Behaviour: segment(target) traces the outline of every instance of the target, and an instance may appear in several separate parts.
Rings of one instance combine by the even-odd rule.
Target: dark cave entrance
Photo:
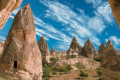
[[[14,61],[14,68],[17,68],[17,61]]]

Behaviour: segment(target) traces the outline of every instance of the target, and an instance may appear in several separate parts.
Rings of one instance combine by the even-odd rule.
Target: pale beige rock
[[[70,56],[75,55],[73,56],[83,55],[82,52],[82,48],[77,41],[75,35],[72,40],[71,44],[67,52],[67,55]]]
[[[88,39],[85,44],[83,48],[83,51],[84,55],[92,59],[93,59],[95,54],[95,50],[93,46],[93,45],[89,39]]]
[[[4,43],[0,41],[0,56],[3,51]]]
[[[114,17],[118,24],[120,30],[120,9],[119,11],[120,7],[120,0],[108,0],[108,1],[110,4],[112,11]]]
[[[9,76],[13,76],[11,77],[16,79],[15,80],[19,79],[17,80],[42,80],[42,59],[41,55],[36,39],[36,34],[34,22],[33,14],[29,4],[27,4],[19,11],[15,17],[11,28],[8,34],[7,38],[5,42],[4,48],[4,52],[2,57],[2,61],[1,61],[4,66],[5,64],[5,71]]]
[[[107,43],[106,47],[105,48],[103,56],[101,62],[101,66],[103,74],[103,80],[120,80],[120,75],[119,77],[120,73],[120,62],[118,57],[111,42],[110,39]]]
[[[42,55],[42,60],[43,64],[48,63],[50,63],[50,54],[47,42],[46,41],[44,36],[42,34],[42,36],[39,41],[38,44],[40,50]]]
[[[56,63],[56,65],[62,66],[63,65],[67,65],[65,64],[70,65],[74,68],[76,63],[79,63],[80,61],[81,65],[86,66],[84,67],[88,70],[94,69],[95,67],[99,67],[100,66],[99,62],[94,61],[93,59],[87,58],[83,56],[79,56],[78,58],[74,58],[64,59],[63,58],[59,59]],[[76,70],[76,69],[75,68],[75,70]]]
[[[7,21],[11,14],[13,10],[17,9],[21,4],[23,0],[0,0],[0,23],[1,21],[0,26],[0,30],[1,30]]]

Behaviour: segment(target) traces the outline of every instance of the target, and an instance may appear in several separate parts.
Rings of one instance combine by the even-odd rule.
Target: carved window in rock
[[[17,68],[17,61],[14,61],[14,68]]]

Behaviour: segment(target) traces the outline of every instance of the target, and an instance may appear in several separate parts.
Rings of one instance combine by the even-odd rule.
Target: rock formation
[[[6,40],[5,42],[4,51],[2,58],[2,59],[1,63],[3,64],[5,68],[5,72],[9,75],[13,77],[14,79],[15,80],[42,80],[42,60],[41,55],[36,39],[36,34],[34,22],[33,14],[29,4],[27,4],[18,12],[14,19],[13,23]],[[13,79],[9,79],[12,80],[14,80]]]
[[[120,7],[120,0],[108,0],[110,4],[112,11],[114,17],[118,24],[120,30],[120,9],[119,11]]]
[[[0,41],[0,56],[3,51],[4,43]]]
[[[56,50],[55,52],[54,46],[51,51],[51,55],[55,56],[56,54]]]
[[[76,55],[74,56],[82,55],[82,48],[77,41],[75,35],[72,40],[71,44],[67,52],[68,57],[69,56],[71,56]]]
[[[0,30],[1,30],[7,21],[13,10],[17,9],[21,4],[22,2],[22,0],[0,0],[0,23],[1,21],[0,26]]]
[[[92,59],[94,58],[95,50],[93,46],[93,45],[89,39],[88,39],[85,44],[83,48],[83,51],[84,55]]]
[[[120,62],[118,57],[111,42],[110,39],[107,43],[107,45],[106,45],[104,53],[102,58],[101,65],[102,70],[103,74],[103,80],[120,80]]]
[[[100,47],[99,48],[98,53],[100,57],[101,59],[104,52],[104,48],[105,49],[104,43],[101,43]]]
[[[42,55],[42,60],[43,64],[48,63],[50,63],[50,54],[47,42],[46,41],[44,36],[42,34],[42,36],[39,41],[38,44],[40,50]]]

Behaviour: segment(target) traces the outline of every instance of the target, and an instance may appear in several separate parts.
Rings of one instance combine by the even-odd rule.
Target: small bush
[[[102,77],[102,72],[100,67],[98,67],[96,71],[100,77],[101,75]]]
[[[65,65],[63,66],[58,66],[54,68],[56,71],[61,72],[66,72],[71,70],[73,68],[69,65]]]
[[[50,60],[51,62],[55,62],[59,60],[56,58],[51,58]]]
[[[85,66],[79,62],[74,65],[79,69],[85,69]]]
[[[52,74],[55,75],[57,74],[56,71],[52,71]]]
[[[97,79],[100,80],[102,80],[102,78]]]
[[[84,72],[81,70],[80,72],[80,76],[83,77],[88,77],[88,74]]]

